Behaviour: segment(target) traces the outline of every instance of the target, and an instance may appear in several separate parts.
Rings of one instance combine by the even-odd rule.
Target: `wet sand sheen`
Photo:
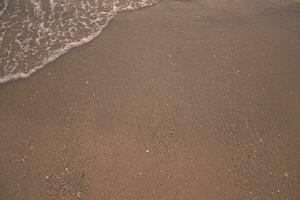
[[[0,86],[0,127],[1,133],[0,150],[0,199],[165,199],[299,199],[299,152],[300,110],[299,97],[300,76],[299,63],[299,4],[273,5],[259,1],[224,1],[164,1],[159,5],[132,13],[125,13],[114,19],[98,38],[83,47],[73,50],[30,78]]]

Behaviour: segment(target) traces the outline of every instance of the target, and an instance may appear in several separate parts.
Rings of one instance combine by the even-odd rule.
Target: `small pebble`
[[[77,192],[77,197],[80,198],[81,196],[81,192]]]

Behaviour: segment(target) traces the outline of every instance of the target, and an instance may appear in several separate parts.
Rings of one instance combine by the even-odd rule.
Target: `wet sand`
[[[15,81],[0,86],[0,199],[60,200],[97,199],[133,200],[137,199],[172,200],[178,199],[191,200],[245,200],[249,199],[295,200],[300,198],[300,173],[299,169],[300,135],[300,36],[300,5],[294,1],[224,1],[214,0],[192,1],[166,0],[155,6],[134,12],[125,12],[116,17],[98,38],[86,45],[71,51],[28,79]]]

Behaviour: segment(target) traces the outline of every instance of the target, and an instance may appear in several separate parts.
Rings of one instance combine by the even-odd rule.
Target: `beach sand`
[[[161,200],[243,200],[253,199],[292,200],[300,199],[300,173],[299,169],[300,135],[300,51],[299,4],[294,1],[234,1],[204,0],[200,1],[166,0],[155,6],[132,12],[124,12],[112,20],[99,37],[84,46],[72,50],[29,78],[0,85],[0,199],[7,200],[64,200],[86,199],[91,200],[138,200],[142,199]]]

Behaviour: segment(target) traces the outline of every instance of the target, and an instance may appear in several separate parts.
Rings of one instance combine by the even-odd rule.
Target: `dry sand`
[[[0,86],[0,200],[73,200],[77,199],[96,200],[241,200],[255,199],[290,200],[300,199],[299,145],[300,141],[300,51],[299,4],[294,1],[269,1],[253,0],[235,1],[205,0],[193,1],[165,0],[156,6],[133,12],[123,13],[116,17],[98,38],[62,57],[28,79],[15,81]]]

